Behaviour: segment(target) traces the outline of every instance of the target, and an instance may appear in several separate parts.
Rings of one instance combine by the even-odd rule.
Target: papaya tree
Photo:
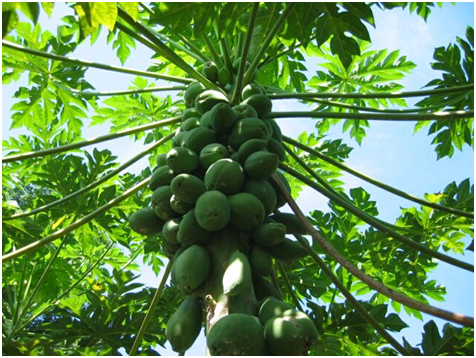
[[[428,145],[433,145],[437,158],[451,160],[456,150],[474,146],[474,56],[472,27],[452,42],[434,50],[435,78],[422,89],[406,89],[400,82],[416,65],[397,51],[372,50],[368,26],[374,26],[374,11],[403,9],[427,19],[434,3],[194,3],[78,2],[69,4],[2,2],[3,84],[18,84],[11,110],[11,128],[23,131],[3,141],[2,176],[2,351],[3,355],[158,355],[158,347],[167,343],[182,356],[204,331],[208,355],[472,355],[474,317],[444,309],[429,300],[444,301],[445,288],[429,275],[444,266],[474,272],[465,243],[473,238],[474,188],[469,179],[449,183],[437,192],[418,197],[369,176],[345,164],[352,148],[342,140],[344,133],[363,146],[375,120],[391,128],[393,122],[414,122],[415,132],[428,126]],[[344,175],[351,175],[412,203],[393,223],[383,220],[368,192],[360,187],[345,190]],[[419,346],[397,335],[407,324],[403,312],[409,317],[427,319]],[[102,40],[123,66],[110,65],[97,53],[97,58],[77,59],[77,54],[90,42],[89,55]],[[321,194],[328,204],[327,209],[303,210],[297,203],[308,189]],[[313,121],[312,129],[292,138],[282,125],[301,118]],[[123,67],[140,46],[152,55],[141,59],[140,68]],[[90,71],[115,72],[117,83],[95,83]],[[37,19],[61,11],[61,21],[50,32]],[[161,278],[155,287],[136,281],[147,268]],[[122,161],[114,151],[142,148]],[[342,138],[332,138],[328,132],[342,125]],[[118,87],[119,76],[128,77],[129,88]],[[433,317],[446,321],[441,335]],[[276,110],[280,103],[292,103],[287,111]],[[148,161],[138,170],[131,170],[141,159]],[[418,98],[410,109],[406,100]],[[89,126],[96,130],[85,136]]]

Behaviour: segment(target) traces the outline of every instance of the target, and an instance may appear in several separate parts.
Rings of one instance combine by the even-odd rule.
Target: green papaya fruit
[[[262,139],[249,139],[241,145],[239,149],[234,155],[234,160],[238,161],[241,165],[244,165],[246,159],[253,153],[259,151],[264,151],[267,145],[267,141],[266,141]]]
[[[262,151],[257,151],[248,156],[244,164],[244,169],[247,176],[254,179],[263,179],[273,174],[276,170],[279,164],[279,160],[276,154],[268,152]]]
[[[267,350],[271,355],[288,356],[299,356],[303,355],[305,349],[304,341],[296,327],[292,323],[281,317],[272,317],[265,323],[264,333]]]
[[[191,150],[196,154],[199,155],[200,151],[207,145],[213,143],[217,141],[216,133],[212,130],[200,126],[200,127],[192,129],[191,131],[186,132],[187,134],[182,143],[182,146]]]
[[[253,195],[259,199],[263,205],[265,210],[265,214],[268,215],[272,213],[276,205],[276,194],[272,186],[267,181],[258,179],[247,179],[242,191]]]
[[[178,250],[175,253],[174,257],[174,261],[176,261],[176,260],[187,248],[188,247],[180,246]],[[172,279],[172,274],[173,270],[171,272],[171,277]],[[176,282],[174,281],[175,279],[173,278],[173,282]]]
[[[188,119],[193,117],[200,118],[201,114],[196,108],[192,107],[185,110],[182,115],[182,122],[186,121]]]
[[[245,175],[243,169],[239,163],[229,159],[220,159],[211,165],[206,172],[204,181],[208,190],[217,190],[227,195],[234,194],[240,192],[245,182]]]
[[[265,215],[263,204],[254,196],[248,193],[238,193],[229,197],[231,212],[230,224],[237,229],[243,231],[251,231],[263,223]]]
[[[175,176],[173,170],[166,165],[162,166],[161,165],[158,169],[153,172],[149,183],[149,188],[153,191],[162,186],[166,185],[170,185],[171,182]]]
[[[265,121],[267,122],[265,123],[269,123],[272,127],[273,128],[272,133],[272,138],[279,142],[280,144],[282,141],[282,133],[280,128],[276,121],[274,119],[270,119]]]
[[[267,247],[275,246],[279,244],[284,241],[286,233],[286,228],[284,224],[278,223],[263,223],[251,232],[251,237],[254,242],[260,245]]]
[[[236,252],[231,255],[226,269],[222,279],[223,287],[223,293],[228,296],[235,296],[243,291],[247,287],[252,286],[251,269],[247,256],[240,252]]]
[[[265,95],[265,91],[263,87],[259,85],[254,83],[250,83],[243,88],[242,93],[242,97],[241,95],[242,100],[245,100],[253,95],[258,94]]]
[[[227,148],[223,145],[218,143],[209,144],[202,149],[199,156],[199,160],[201,167],[206,170],[213,164],[220,159],[224,159],[229,157],[229,153]]]
[[[162,153],[157,155],[156,160],[157,166],[161,167],[166,165],[166,154]]]
[[[185,214],[194,208],[194,204],[187,203],[180,200],[174,195],[173,194],[170,200],[170,204],[172,208],[176,213],[181,214]]]
[[[210,259],[206,250],[202,247],[198,245],[192,245],[180,254],[174,263],[174,282],[182,293],[189,296],[193,291],[204,283],[210,271]]]
[[[177,235],[177,240],[181,245],[186,246],[190,246],[195,244],[199,245],[204,244],[208,241],[211,236],[211,232],[207,230],[202,228],[198,223],[196,219],[195,213],[195,209],[192,209],[186,214],[182,218]]]
[[[176,198],[183,202],[191,204],[195,204],[197,200],[207,189],[203,181],[197,177],[193,175],[189,174],[180,174],[172,180],[170,186],[172,194],[176,196]]]
[[[234,126],[227,139],[228,145],[237,151],[243,143],[251,139],[261,139],[266,141],[270,139],[270,134],[267,127],[264,122],[256,118],[245,118],[236,122]]]
[[[293,235],[297,234],[302,235],[307,235],[308,233],[306,228],[296,215],[291,213],[286,213],[276,212],[270,217],[274,220],[285,225],[286,227],[286,233]]]
[[[280,162],[284,162],[286,158],[286,152],[282,144],[280,143],[276,140],[272,138],[268,141],[267,146],[267,148],[270,153],[275,153],[278,158]]]
[[[177,237],[179,226],[181,219],[181,218],[176,217],[170,219],[166,222],[165,223],[162,229],[162,234],[164,237],[166,242],[170,243],[171,244],[178,244]]]
[[[255,109],[258,115],[258,118],[264,119],[268,118],[272,110],[272,103],[271,101],[266,95],[262,94],[254,94],[252,95],[242,102],[242,104],[246,104],[249,105]]]
[[[190,149],[182,147],[178,147],[176,148],[172,148],[167,154],[166,159],[168,167],[172,169],[176,174],[189,173],[196,169],[198,167],[199,163],[198,155]]]
[[[284,319],[292,323],[298,331],[305,344],[305,349],[307,350],[317,342],[318,334],[317,328],[312,320],[304,313],[294,309],[288,309],[280,316]]]
[[[232,107],[232,109],[235,113],[235,114],[237,121],[242,119],[245,118],[258,118],[258,115],[255,109],[249,105],[243,104],[239,104],[241,105],[236,105]]]
[[[287,303],[277,299],[274,297],[268,297],[263,300],[260,306],[258,316],[264,326],[268,320],[274,317],[279,317],[283,315],[287,311],[293,309],[293,307]]]
[[[207,62],[204,64],[202,72],[205,77],[212,82],[216,82],[218,78],[218,69],[215,63],[210,61],[211,62]]]
[[[174,217],[178,216],[176,212],[172,208],[170,204],[170,199],[172,195],[171,191],[170,186],[166,185],[158,188],[152,193],[151,200],[151,205],[155,212],[158,217],[165,221],[166,221]]]
[[[279,291],[267,280],[262,277],[254,274],[252,279],[255,295],[257,300],[261,301],[269,297],[275,297],[275,298],[280,300],[281,298]]]
[[[264,247],[259,245],[254,245],[251,250],[249,262],[253,273],[260,276],[269,276],[272,271],[272,257],[268,250]]]
[[[160,219],[155,213],[152,207],[144,207],[133,213],[129,218],[129,224],[132,230],[142,235],[153,235],[161,232],[164,224],[164,220]]]
[[[271,125],[271,120],[263,120],[264,123],[267,127],[270,134],[270,138],[274,137],[273,136],[274,130],[272,123]]]
[[[180,147],[182,144],[185,138],[188,136],[189,132],[178,131],[172,140],[172,147]]]
[[[212,109],[216,104],[221,103],[228,103],[227,97],[221,92],[213,90],[206,90],[198,95],[195,100],[195,107],[199,112],[204,113]]]
[[[211,111],[208,111],[201,115],[200,120],[200,126],[209,129],[213,129],[211,125]]]
[[[300,259],[305,257],[309,255],[306,249],[298,242],[292,240],[286,237],[282,242],[277,245],[269,247],[269,251],[274,258],[280,261],[292,261]]]
[[[259,320],[255,317],[251,315],[240,313],[232,313],[221,318],[212,326],[207,336],[207,346],[212,356],[260,356],[265,354],[265,346],[263,328]]]
[[[163,254],[168,258],[170,259],[174,257],[177,251],[181,246],[177,244],[173,244],[169,242],[164,240],[161,245]]]
[[[274,189],[277,197],[277,201],[276,208],[277,209],[285,205],[287,202],[285,197],[275,182],[270,178],[269,180],[267,179]],[[281,171],[277,170],[275,173],[279,180],[283,183],[289,194],[291,194],[291,188],[289,183],[285,177],[281,172]]]
[[[167,322],[165,333],[166,338],[175,352],[182,353],[188,350],[193,344],[197,338],[201,330],[203,317],[202,306],[198,297],[187,297],[180,305],[179,307]]]
[[[236,116],[234,112],[228,103],[219,103],[213,107],[210,111],[211,112],[210,116],[210,120],[212,128],[218,133],[228,133],[236,122]]]
[[[206,91],[206,87],[202,84],[198,82],[192,82],[187,88],[184,94],[184,97],[185,103],[187,107],[191,107],[195,106],[195,101],[198,95]]]
[[[199,225],[206,230],[211,231],[218,231],[223,229],[229,222],[231,213],[228,198],[222,193],[215,190],[204,192],[197,200],[195,208],[195,215]]]
[[[180,129],[183,131],[189,131],[200,126],[200,117],[191,117],[187,119],[181,124]]]
[[[218,76],[217,81],[218,83],[222,88],[229,84],[231,79],[231,74],[229,70],[227,68],[223,67],[218,72]]]

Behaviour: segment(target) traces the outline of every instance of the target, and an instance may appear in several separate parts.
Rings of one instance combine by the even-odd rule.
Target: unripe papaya
[[[204,113],[212,109],[216,104],[221,103],[228,103],[228,99],[223,93],[213,90],[206,90],[198,95],[195,100],[195,107],[199,112]]]
[[[172,169],[176,174],[186,173],[190,173],[198,167],[199,162],[197,154],[190,149],[181,147],[173,148],[167,153],[166,159],[168,167]]]
[[[264,332],[267,350],[271,355],[288,356],[299,356],[303,355],[304,349],[304,342],[297,328],[292,323],[281,317],[273,317],[268,320],[265,325]]]
[[[264,326],[268,320],[274,317],[278,317],[283,315],[287,311],[288,311],[294,308],[287,303],[279,300],[274,297],[268,297],[261,303],[258,316]]]
[[[172,142],[172,148],[181,146],[185,138],[188,136],[189,132],[177,131],[175,136],[173,137]]]
[[[225,103],[219,103],[213,107],[210,111],[211,112],[210,116],[210,120],[212,128],[218,133],[228,133],[236,122],[236,116],[229,104]]]
[[[210,270],[210,260],[207,252],[202,246],[194,245],[187,248],[176,260],[173,265],[174,267],[174,282],[182,293],[189,296],[193,291],[205,282]]]
[[[275,246],[279,244],[284,241],[286,233],[286,228],[284,224],[278,223],[264,223],[251,232],[251,237],[255,243],[267,247]]]
[[[238,313],[232,313],[221,318],[213,325],[208,334],[207,339],[207,346],[212,356],[260,356],[265,354],[265,346],[262,326],[257,318],[248,314]]]
[[[175,175],[172,169],[170,168],[166,165],[159,167],[158,169],[153,172],[149,183],[149,188],[153,191],[162,186],[166,185],[170,185],[171,181],[174,179]]]
[[[198,336],[202,327],[202,317],[203,319],[202,307],[200,301],[197,297],[187,297],[181,304],[175,313],[170,318],[167,323],[165,334],[173,349],[176,352],[182,353],[189,349],[193,344]]]
[[[273,128],[272,133],[272,138],[273,138],[280,143],[282,142],[282,133],[280,128],[276,121],[274,119],[270,119],[265,122],[269,123]]]
[[[264,247],[259,245],[254,245],[251,251],[250,256],[249,262],[253,273],[260,276],[269,276],[272,271],[272,257],[268,250]]]
[[[231,212],[230,224],[239,230],[246,231],[251,231],[263,223],[265,215],[263,204],[254,196],[248,193],[239,193],[229,197]]]
[[[177,240],[181,245],[186,246],[190,246],[196,244],[204,244],[208,241],[211,236],[211,232],[207,230],[202,228],[198,223],[196,219],[195,213],[195,209],[191,209],[188,213],[184,215],[180,223],[179,228],[177,235]]]
[[[171,191],[170,186],[166,185],[158,188],[154,191],[151,197],[151,204],[154,211],[158,217],[165,221],[166,221],[174,217],[178,216],[176,212],[172,208],[170,205],[170,199],[172,195]]]
[[[240,147],[238,151],[233,155],[235,160],[241,164],[242,165],[244,165],[246,159],[253,153],[259,151],[264,151],[267,145],[267,141],[266,141],[262,139],[250,139],[243,143]]]
[[[166,242],[170,243],[171,244],[178,244],[177,237],[179,226],[181,219],[182,218],[172,218],[165,222],[165,223],[162,230],[162,234],[164,237]]]
[[[195,101],[197,96],[203,92],[206,91],[206,87],[202,84],[199,82],[193,82],[188,86],[186,92],[185,90],[184,97],[185,103],[187,107],[191,107],[195,106]]]
[[[286,152],[282,144],[280,143],[276,140],[272,138],[268,141],[267,146],[267,148],[269,152],[276,154],[280,162],[284,162],[286,158]]]
[[[217,141],[216,133],[210,129],[206,128],[200,126],[191,130],[192,131],[184,132],[188,134],[187,135],[182,142],[182,146],[191,150],[196,154],[199,155],[200,151],[207,145],[213,143]]]
[[[283,206],[287,203],[286,199],[277,185],[274,181],[274,180],[269,179],[270,184],[272,185],[275,191],[277,198],[277,202],[276,207],[277,209]],[[279,180],[283,183],[289,194],[291,194],[291,188],[289,183],[283,174],[278,170],[275,173]]]
[[[263,205],[265,210],[265,214],[268,215],[272,213],[276,205],[276,194],[273,188],[270,183],[264,180],[254,179],[250,179],[245,182],[245,186],[243,187],[242,191],[253,195],[260,200]]]
[[[253,275],[252,282],[253,280],[253,285],[256,298],[259,301],[263,300],[268,297],[273,297],[279,300],[281,299],[281,297],[279,291],[267,280],[257,275]]]
[[[180,128],[183,131],[189,131],[195,128],[200,126],[200,118],[198,117],[190,117],[183,122]]]
[[[230,83],[231,78],[231,74],[229,70],[227,68],[223,67],[218,72],[218,76],[217,81],[220,86],[223,87]]]
[[[211,125],[211,111],[208,111],[201,115],[200,120],[200,126],[209,129],[213,129]]]
[[[197,200],[195,208],[195,215],[199,225],[206,230],[211,231],[218,231],[223,229],[227,225],[230,220],[230,216],[231,214],[228,199],[223,193],[215,190],[204,192]]]
[[[164,153],[162,153],[157,155],[156,160],[157,166],[161,167],[166,165],[166,154]]]
[[[252,286],[251,273],[251,269],[247,256],[240,252],[234,252],[230,257],[227,268],[224,273],[222,281],[223,285],[223,293],[229,296],[235,296],[242,292],[247,287]]]
[[[162,248],[162,252],[167,258],[172,259],[177,251],[181,246],[178,244],[173,244],[169,242],[164,240],[161,245]]]
[[[184,122],[188,119],[193,117],[200,118],[201,114],[196,108],[192,107],[185,110],[182,115],[182,122]]]
[[[195,176],[190,174],[181,174],[172,180],[170,187],[173,194],[181,201],[191,204],[195,204],[200,195],[202,195],[207,189],[205,185],[202,180]]]
[[[174,195],[173,194],[170,200],[170,204],[172,208],[176,213],[181,214],[185,214],[194,208],[194,204],[192,204],[186,203],[180,200]]]
[[[245,100],[253,95],[258,94],[265,95],[265,91],[263,87],[259,85],[254,83],[250,83],[243,88],[242,93],[242,100]]]
[[[307,230],[306,228],[296,215],[291,213],[286,213],[276,212],[270,217],[274,220],[285,225],[286,227],[286,233],[293,235],[297,234],[302,235],[307,235]]]
[[[206,62],[203,67],[203,74],[206,78],[212,82],[216,82],[218,78],[218,69],[214,62],[209,61],[211,62]]]
[[[236,122],[234,126],[227,139],[228,144],[235,150],[239,150],[240,146],[247,141],[251,139],[261,139],[266,141],[270,139],[270,134],[266,125],[260,120],[256,118],[245,118]]]
[[[266,95],[262,94],[256,94],[252,95],[242,102],[242,104],[247,104],[254,108],[258,114],[258,118],[264,119],[268,118],[271,112],[272,108],[272,103],[271,101]]]
[[[284,319],[292,323],[298,331],[300,335],[304,341],[305,345],[305,349],[308,349],[317,342],[318,332],[315,325],[311,319],[305,313],[298,311],[294,309],[288,309],[280,316]]]
[[[129,224],[132,230],[142,235],[153,235],[161,232],[164,224],[164,220],[160,219],[155,213],[152,207],[144,207],[133,213],[129,218]]]
[[[199,161],[202,168],[207,169],[218,160],[228,158],[229,154],[228,149],[224,145],[217,143],[213,143],[204,147],[201,151],[199,157]]]
[[[280,244],[268,248],[272,256],[276,259],[282,261],[292,261],[300,259],[308,256],[307,250],[298,242],[292,240],[286,237]]]
[[[255,179],[263,179],[269,176],[275,172],[279,164],[279,160],[276,154],[268,152],[262,151],[257,152],[253,153],[245,160],[244,167],[245,172],[248,177]]]
[[[205,175],[205,185],[210,190],[217,190],[227,195],[234,194],[240,192],[245,182],[245,175],[243,169],[239,163],[229,159],[220,159],[210,166]]]
[[[237,121],[242,119],[245,118],[258,118],[258,115],[255,109],[249,105],[243,104],[239,104],[241,105],[236,105],[232,107],[232,108],[235,113],[237,120]]]

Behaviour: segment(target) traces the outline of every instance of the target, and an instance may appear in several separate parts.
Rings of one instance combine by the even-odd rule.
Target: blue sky
[[[354,148],[346,164],[381,181],[420,197],[429,192],[440,192],[451,181],[461,182],[467,177],[474,183],[474,152],[467,146],[463,152],[455,152],[455,156],[437,161],[431,142],[431,138],[426,136],[426,129],[413,135],[413,124],[372,122],[361,147],[344,135],[348,144]],[[419,89],[432,79],[440,76],[439,72],[432,72],[430,65],[434,48],[455,42],[456,36],[464,37],[466,25],[474,25],[474,3],[458,3],[454,6],[446,2],[441,9],[434,9],[427,22],[406,10],[395,10],[384,12],[374,9],[376,29],[369,28],[374,49],[400,50],[401,54],[419,65],[403,82],[407,90]],[[447,287],[446,302],[433,302],[439,307],[474,316],[474,278],[472,274],[456,269],[443,263],[432,276]],[[378,203],[380,218],[392,222],[399,216],[400,208],[414,206],[414,204],[361,181],[347,174],[344,178],[348,188],[363,186]],[[97,89],[102,91],[126,89],[134,77],[91,69],[87,73],[87,78]],[[102,37],[95,45],[93,52],[87,43],[80,46],[74,57],[121,66]],[[108,148],[124,162],[143,148],[141,144],[131,143],[125,138],[98,146],[98,148]],[[13,103],[11,99],[18,84],[3,86],[2,99],[2,138],[6,139],[11,135],[17,135],[19,131],[9,132],[9,109]],[[283,119],[278,121],[286,135],[295,137],[304,131],[313,131],[314,123],[310,119],[291,120]],[[327,210],[327,201],[310,189],[306,189],[298,202],[305,212],[314,209]],[[152,52],[137,43],[137,49],[124,66],[144,70],[150,63]],[[417,320],[402,318],[412,326],[402,332],[412,345],[420,342],[423,323]],[[159,279],[149,270],[144,270],[141,281],[151,286],[157,286]],[[186,355],[204,355],[205,344],[202,337]],[[281,101],[274,104],[274,110],[292,110],[293,101]],[[86,138],[105,133],[107,128],[93,127],[85,131]],[[337,126],[330,133],[329,138],[342,138],[341,127]],[[143,160],[133,166],[130,170],[139,171],[148,163]],[[53,18],[49,23],[40,22],[54,32],[55,22]],[[62,15],[61,6],[55,6],[54,17]],[[159,348],[159,352],[165,355],[174,353]],[[473,255],[467,255],[467,261],[473,262]],[[424,321],[433,319],[425,315]],[[441,325],[443,321],[435,319]]]

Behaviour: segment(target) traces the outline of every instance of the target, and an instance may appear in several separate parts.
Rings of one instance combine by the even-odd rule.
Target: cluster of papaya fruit
[[[306,230],[295,215],[278,211],[287,201],[271,177],[274,173],[290,192],[290,185],[277,167],[285,158],[280,128],[270,116],[272,104],[261,86],[254,84],[247,85],[242,92],[242,103],[231,107],[226,96],[220,92],[206,89],[201,83],[193,82],[185,91],[184,98],[187,108],[182,116],[182,123],[172,141],[172,149],[166,154],[159,154],[148,186],[152,190],[151,205],[134,212],[129,219],[130,227],[139,234],[150,235],[160,234],[164,254],[174,260],[171,275],[173,284],[187,297],[167,323],[166,336],[175,352],[184,352],[193,344],[202,327],[204,297],[210,293],[217,302],[224,297],[239,299],[246,292],[252,295],[256,308],[232,311],[218,320],[208,333],[208,347],[212,355],[249,355],[280,354],[279,347],[295,339],[301,343],[293,345],[300,354],[313,343],[314,333],[304,333],[302,320],[308,317],[280,300],[279,292],[265,277],[272,275],[273,260],[290,261],[304,257],[308,254],[297,242],[287,238],[287,234],[306,234]],[[225,242],[240,241],[222,250],[218,248]],[[259,301],[263,301],[258,319]],[[225,256],[211,252],[223,251]],[[288,310],[279,311],[284,305]]]

